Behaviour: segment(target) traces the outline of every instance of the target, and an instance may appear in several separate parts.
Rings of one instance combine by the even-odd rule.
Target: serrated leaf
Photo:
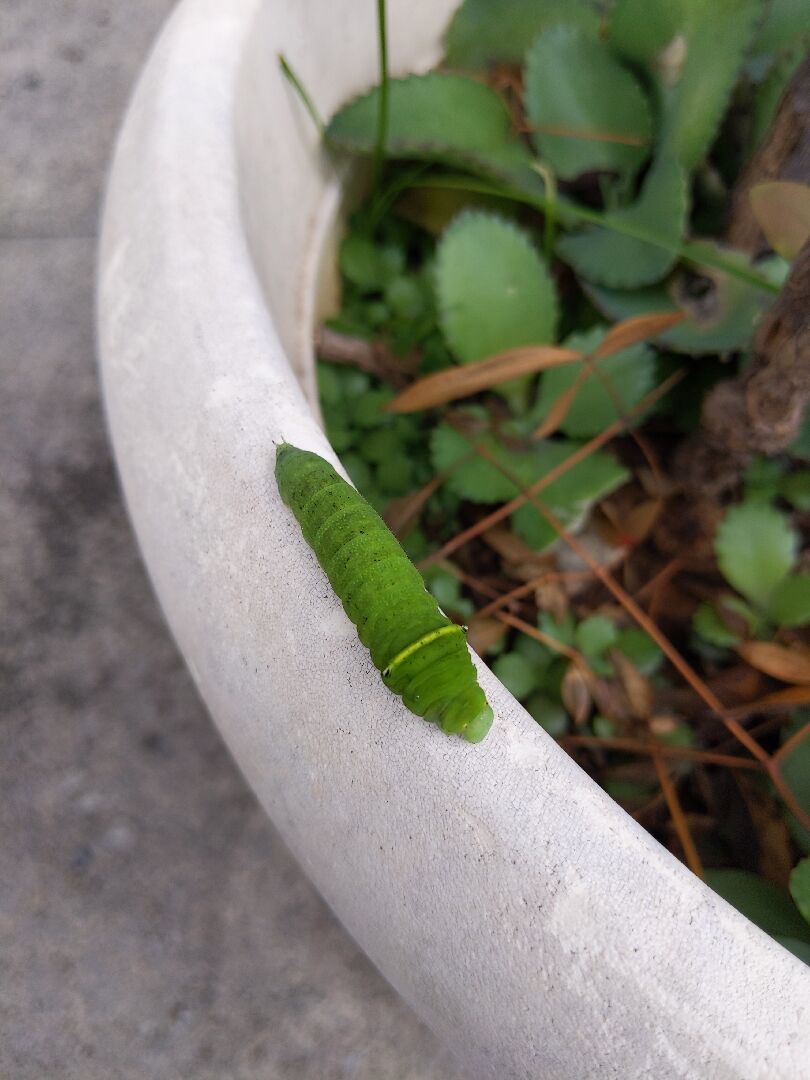
[[[749,919],[769,934],[780,935],[810,942],[810,933],[786,890],[747,871],[734,869],[707,869],[705,873],[706,884]]]
[[[791,181],[771,181],[755,185],[751,190],[750,197],[752,210],[771,248],[784,258],[790,260],[795,258],[810,235],[810,185]]]
[[[581,444],[567,441],[539,443],[524,451],[507,449],[489,434],[471,435],[469,439],[448,424],[439,424],[431,434],[431,451],[433,466],[439,472],[449,472],[445,487],[461,498],[485,504],[509,501],[519,493],[520,488],[488,461],[477,455],[459,465],[459,461],[469,456],[472,442],[480,444],[526,487],[568,458]],[[543,502],[569,527],[576,527],[594,502],[608,494],[627,480],[628,473],[609,453],[597,452],[578,463],[549,485],[542,493]],[[515,530],[534,550],[541,550],[556,540],[556,534],[536,508],[528,503],[516,511],[513,517]]]
[[[595,36],[599,32],[600,20],[595,5],[583,0],[501,0],[497,4],[490,0],[464,0],[455,13],[445,36],[446,62],[449,66],[469,70],[481,69],[496,63],[521,63],[529,47],[539,33],[548,27],[561,22],[577,26]]]
[[[655,353],[646,344],[636,344],[603,358],[592,361],[595,370],[588,372],[582,360],[546,372],[542,375],[537,404],[533,412],[533,422],[549,415],[555,403],[580,380],[576,394],[559,426],[565,434],[575,437],[588,437],[598,434],[639,402],[654,385],[656,372]],[[604,336],[604,329],[597,327],[583,333],[572,335],[566,342],[567,347],[586,354],[595,352]]]
[[[794,901],[805,921],[810,924],[810,858],[805,858],[798,863],[791,873],[789,889]]]
[[[609,51],[606,45],[570,25],[556,25],[541,33],[528,52],[526,59],[524,101],[527,115],[533,130],[532,140],[543,160],[563,179],[572,179],[590,171],[609,171],[627,175],[634,173],[648,157],[652,126],[649,105],[639,82]]]
[[[504,219],[478,211],[464,211],[447,229],[437,249],[436,281],[440,323],[447,344],[461,362],[475,361],[518,346],[545,344],[553,340],[557,314],[557,302],[553,282],[545,264],[526,234]]]
[[[389,81],[387,152],[389,156],[439,162],[462,167],[476,174],[512,182],[524,190],[542,194],[544,185],[531,166],[532,160],[528,148],[512,133],[509,113],[500,97],[486,85],[460,75],[434,72]],[[374,88],[341,108],[328,124],[325,134],[327,141],[337,148],[361,154],[373,154],[376,148],[379,89]]]
[[[609,453],[599,451],[591,455],[571,468],[541,492],[540,499],[570,531],[580,527],[591,507],[626,482],[629,474]],[[543,550],[558,540],[557,533],[535,507],[529,501],[514,512],[513,519],[514,530],[535,550]],[[571,455],[581,444],[572,442],[552,442],[539,445],[547,457],[546,472]],[[542,473],[537,472],[534,479]]]
[[[810,621],[810,574],[802,573],[788,576],[776,587],[769,603],[768,612],[769,616],[779,627],[794,627],[807,625]]]
[[[683,24],[684,13],[680,0],[617,0],[610,19],[609,34],[610,44],[617,53],[637,63],[648,63],[671,41]]]
[[[774,299],[772,293],[714,267],[705,266],[697,269],[684,270],[669,283],[631,291],[606,288],[600,285],[584,283],[585,291],[597,309],[610,318],[622,319],[654,312],[682,311],[685,315],[681,322],[657,335],[655,341],[675,352],[693,355],[718,352],[723,353],[746,347],[750,342],[757,320]],[[698,298],[692,299],[690,285],[698,271],[709,287]],[[748,269],[752,262],[744,253],[723,249],[723,256]],[[718,246],[705,244],[713,250],[720,251]]]
[[[718,130],[761,9],[760,0],[687,0],[684,37],[686,56],[674,86],[664,87],[662,125],[662,144],[686,170],[691,170],[703,160]]]
[[[715,552],[721,572],[729,583],[758,607],[766,609],[776,588],[789,573],[795,561],[798,547],[798,537],[785,515],[763,503],[743,503],[728,510],[717,531],[715,542]]]
[[[557,253],[567,262],[587,281],[613,288],[629,289],[659,281],[674,264],[685,227],[688,201],[685,174],[675,162],[669,159],[661,159],[653,166],[646,178],[637,201],[630,206],[605,214],[606,226],[589,226],[581,231],[564,235],[557,241]],[[637,232],[637,237],[609,228],[612,221],[623,229]],[[657,243],[651,243],[642,237],[655,237]]]

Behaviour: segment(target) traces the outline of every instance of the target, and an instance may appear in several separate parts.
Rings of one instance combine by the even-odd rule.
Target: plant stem
[[[413,181],[412,186],[467,190],[472,192],[503,197],[532,206],[546,213],[555,209],[560,219],[570,218],[596,225],[670,251],[685,261],[697,267],[710,266],[748,283],[764,291],[776,294],[780,291],[779,286],[754,270],[750,270],[699,244],[685,243],[671,244],[644,229],[613,219],[609,215],[567,200],[528,193],[503,184],[455,174],[440,174]]]
[[[387,19],[386,0],[377,0],[379,61],[380,79],[378,119],[375,148],[374,183],[375,189],[379,186],[385,158],[388,126],[389,77],[388,66]]]
[[[300,79],[285,57],[283,53],[278,53],[278,59],[282,72],[295,90],[318,131],[319,135],[323,137],[325,126],[311,98]]]

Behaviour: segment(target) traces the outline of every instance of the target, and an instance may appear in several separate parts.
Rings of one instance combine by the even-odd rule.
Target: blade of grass
[[[278,59],[282,72],[296,92],[319,133],[323,137],[325,126],[311,98],[297,74],[287,60],[283,53],[278,53]]]
[[[386,153],[389,110],[388,106],[389,94],[389,80],[386,0],[377,0],[377,15],[380,81],[378,118],[374,159],[374,188],[379,189]]]
[[[602,227],[667,250],[690,264],[700,267],[710,266],[755,286],[763,291],[777,294],[780,287],[754,270],[747,269],[709,248],[690,243],[669,244],[655,234],[621,219],[617,220],[602,212],[567,200],[556,199],[557,217],[572,219]],[[549,197],[529,193],[505,184],[454,174],[435,174],[414,182],[413,186],[457,189],[498,196],[532,206],[545,212],[551,201]]]

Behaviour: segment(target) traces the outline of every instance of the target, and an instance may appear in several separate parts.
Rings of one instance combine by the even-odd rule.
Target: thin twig
[[[619,419],[583,445],[557,466],[515,497],[445,543],[439,550],[420,561],[418,568],[424,569],[447,557],[468,542],[509,516],[517,509],[547,487],[574,466],[608,443],[624,430],[624,421]],[[685,370],[679,369],[646,396],[627,414],[631,417],[645,410],[662,397],[685,376]]]
[[[659,753],[655,752],[652,757],[663,795],[666,800],[674,826],[681,844],[687,864],[694,874],[702,879],[704,875],[703,867],[701,862],[675,788],[668,771]]]
[[[622,737],[603,737],[587,735],[566,735],[559,740],[562,745],[578,745],[595,748],[608,749],[647,756],[657,754],[674,759],[694,761],[707,765],[714,765],[758,771],[761,767],[758,761],[752,758],[746,758],[686,747],[674,746],[659,742],[653,743]]]

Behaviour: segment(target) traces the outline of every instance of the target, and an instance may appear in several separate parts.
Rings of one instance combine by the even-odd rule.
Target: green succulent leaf
[[[552,279],[545,264],[527,235],[507,220],[485,212],[469,210],[461,213],[445,232],[438,247],[436,262],[436,285],[441,327],[448,346],[461,362],[470,362],[516,346],[548,343],[553,340],[557,315],[557,301]]]
[[[705,873],[705,883],[749,919],[767,933],[795,938],[804,941],[810,941],[810,930],[793,903],[788,892],[777,885],[747,871],[734,869],[707,869]]]
[[[617,641],[617,630],[611,620],[604,616],[594,615],[587,618],[577,625],[575,637],[575,642],[580,651],[588,657],[595,657],[600,656]]]
[[[583,0],[506,0],[496,3],[491,0],[464,0],[455,13],[445,35],[446,63],[451,67],[467,70],[477,70],[496,63],[521,63],[529,47],[539,33],[551,26],[561,23],[575,26],[595,37],[599,33],[600,19],[596,4]]]
[[[562,179],[572,179],[584,173],[599,170],[632,175],[648,157],[653,123],[648,103],[639,81],[610,52],[607,46],[572,25],[556,25],[542,32],[526,55],[524,99],[527,115],[535,131],[532,137],[539,154]]]
[[[605,218],[608,225],[612,222],[624,230],[620,233],[609,227],[593,226],[561,236],[557,244],[557,254],[589,282],[619,289],[631,289],[660,280],[673,267],[685,227],[688,201],[685,173],[672,159],[660,159],[652,168],[646,178],[637,201],[630,206],[608,213]],[[655,237],[656,243],[650,243],[645,237]]]
[[[791,574],[775,587],[768,606],[768,615],[778,626],[791,627],[807,625],[810,621],[810,573]]]
[[[512,132],[509,114],[501,98],[486,85],[461,75],[435,72],[389,80],[387,152],[388,156],[446,163],[486,177],[504,180],[530,192],[543,193],[543,183],[533,169],[530,151]],[[328,124],[325,135],[328,142],[342,150],[368,155],[375,153],[380,89],[374,88],[341,108]]]
[[[715,552],[721,571],[728,582],[760,609],[767,610],[775,591],[789,573],[795,561],[798,548],[798,537],[786,516],[767,504],[756,502],[741,504],[730,508],[718,528],[715,543]]]
[[[795,903],[806,922],[810,923],[810,857],[800,861],[791,873],[790,880],[790,891]]]
[[[537,687],[539,672],[529,659],[514,651],[502,655],[497,658],[492,666],[493,672],[513,695],[516,699],[523,700]]]
[[[662,144],[686,170],[691,170],[703,160],[713,141],[726,108],[761,8],[761,0],[685,0],[686,14],[684,36],[686,55],[673,83],[662,79]]]
[[[630,291],[606,288],[600,285],[586,283],[584,287],[588,296],[599,311],[612,319],[619,320],[642,314],[680,310],[687,312],[684,320],[658,336],[655,340],[672,351],[689,355],[732,351],[746,347],[750,342],[754,327],[765,308],[773,302],[774,294],[711,266],[681,271],[668,283]],[[745,254],[707,243],[703,246],[723,255],[743,268],[751,269],[751,262]],[[698,273],[707,287],[697,301],[689,298]],[[764,265],[759,263],[758,270],[778,269],[774,262]]]
[[[610,19],[609,40],[612,47],[618,54],[637,63],[648,63],[669,43],[682,26],[684,13],[680,0],[617,0]]]
[[[598,434],[635,405],[653,388],[656,375],[655,353],[649,346],[640,343],[604,358],[593,361],[595,371],[586,375],[578,387],[575,398],[560,426],[560,430],[573,437],[589,437]],[[532,416],[532,422],[537,425],[548,415],[555,403],[580,378],[583,362],[578,362],[546,371],[541,377],[539,395]],[[596,327],[583,333],[571,335],[564,344],[568,347],[589,354],[595,349],[604,335],[603,328]]]

